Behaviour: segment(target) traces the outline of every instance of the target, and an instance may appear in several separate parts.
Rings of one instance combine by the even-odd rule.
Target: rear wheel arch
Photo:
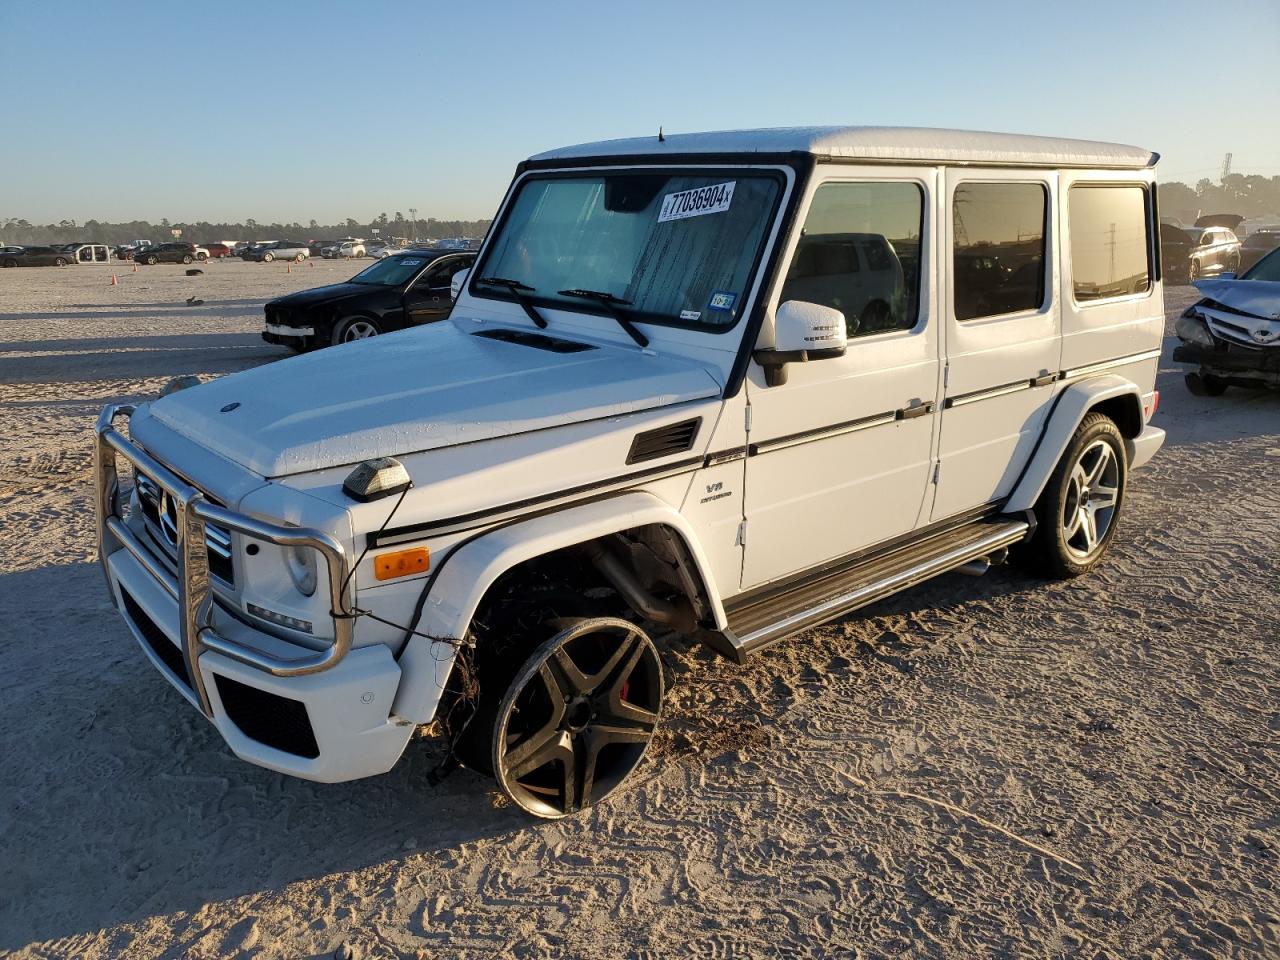
[[[1104,374],[1069,385],[1055,402],[1037,447],[1003,508],[1009,512],[1018,513],[1033,509],[1070,444],[1080,424],[1092,413],[1100,413],[1112,419],[1126,440],[1136,438],[1145,427],[1140,390],[1136,384],[1115,374]]]
[[[1135,388],[1134,392],[1119,395],[1100,401],[1089,408],[1088,413],[1098,412],[1105,415],[1113,421],[1126,439],[1134,439],[1140,434],[1145,425],[1141,400]]]

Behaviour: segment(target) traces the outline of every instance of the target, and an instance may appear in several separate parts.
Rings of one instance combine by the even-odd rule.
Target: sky
[[[559,145],[656,133],[817,124],[938,126],[1111,140],[1147,147],[1162,154],[1161,180],[1216,179],[1228,150],[1236,172],[1280,175],[1280,124],[1275,123],[1280,0],[1107,0],[914,0],[770,2],[406,2],[399,0],[204,3],[0,0],[0,215],[38,223],[77,220],[328,222],[418,210],[418,218],[474,219],[492,216],[520,159]]]

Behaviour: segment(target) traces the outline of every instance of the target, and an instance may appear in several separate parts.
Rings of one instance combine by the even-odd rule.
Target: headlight
[[[309,597],[314,594],[317,586],[317,565],[315,552],[312,548],[293,547],[286,548],[285,559],[292,580],[296,588],[303,594]]]
[[[1175,324],[1175,333],[1183,341],[1206,347],[1212,347],[1215,343],[1204,319],[1191,308],[1179,316]]]

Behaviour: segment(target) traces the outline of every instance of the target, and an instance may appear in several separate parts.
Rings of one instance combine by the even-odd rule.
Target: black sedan
[[[198,248],[194,244],[185,242],[168,242],[148,247],[134,255],[134,260],[147,265],[154,265],[158,263],[180,263],[189,264],[197,260],[203,261],[208,258],[206,252]]]
[[[471,267],[475,254],[428,251],[412,251],[383,258],[343,283],[297,292],[266,303],[264,340],[300,351],[352,341],[447,318],[452,308],[450,281],[457,272]]]
[[[9,248],[0,257],[0,266],[6,267],[29,266],[63,266],[75,261],[72,255],[58,248],[47,246],[28,246],[20,248]]]

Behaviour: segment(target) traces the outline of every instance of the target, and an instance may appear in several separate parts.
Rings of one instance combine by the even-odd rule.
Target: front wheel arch
[[[652,526],[666,526],[682,545],[706,599],[705,625],[712,630],[726,630],[727,621],[712,567],[688,520],[677,510],[648,492],[632,491],[521,520],[510,521],[466,538],[437,564],[418,597],[418,606],[410,626],[417,632],[408,636],[399,658],[403,677],[393,708],[398,715],[417,723],[427,723],[434,717],[439,697],[454,665],[451,651],[426,638],[441,637],[457,642],[469,637],[478,610],[498,579],[524,562],[553,555],[617,533]]]

